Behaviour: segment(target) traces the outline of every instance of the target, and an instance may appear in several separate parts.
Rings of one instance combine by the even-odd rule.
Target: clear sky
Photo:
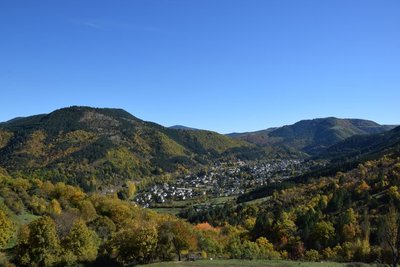
[[[14,117],[45,113],[61,107],[76,105],[123,108],[138,117],[168,126],[178,124],[222,132],[247,131],[293,123],[302,119],[332,116],[372,119],[380,123],[400,124],[400,1],[358,0],[291,0],[120,0],[116,1],[88,0],[1,0],[0,5],[0,122]]]

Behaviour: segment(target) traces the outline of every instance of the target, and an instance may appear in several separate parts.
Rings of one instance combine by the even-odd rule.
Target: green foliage
[[[77,260],[81,262],[89,261],[93,261],[96,259],[98,251],[99,241],[96,233],[88,228],[84,222],[78,219],[74,224],[69,233],[63,242],[63,246],[65,250],[69,250],[72,254],[76,256]]]
[[[106,240],[110,239],[112,235],[116,230],[116,226],[112,220],[105,216],[99,216],[89,224],[90,228],[94,230],[101,239],[105,241]]]
[[[274,248],[273,244],[266,238],[264,237],[259,237],[256,241],[257,246],[258,244],[259,250],[259,258],[272,259],[279,259],[280,257],[280,256],[279,252],[275,251]]]
[[[316,223],[315,228],[312,235],[313,235],[315,241],[323,247],[327,247],[330,243],[334,237],[335,233],[335,229],[332,223],[324,221],[319,221],[321,222]]]
[[[125,265],[137,263],[148,263],[153,256],[156,250],[158,240],[158,236],[156,228],[151,226],[142,226],[134,229],[124,230],[119,232],[114,236],[109,245],[109,251],[114,254],[117,261],[118,262]]]
[[[258,257],[260,253],[260,250],[258,245],[257,244],[257,243],[249,241],[250,240],[245,240],[241,246],[241,258],[246,259],[253,259]]]
[[[9,218],[5,212],[3,212],[0,208],[0,249],[4,248],[5,246],[12,237],[14,234],[15,229],[14,228],[11,221],[10,222]]]
[[[60,242],[57,236],[55,224],[51,218],[47,217],[43,217],[30,223],[28,227],[22,230],[19,237],[18,254],[17,258],[18,262],[21,266],[29,266],[33,264],[36,264],[40,266],[52,266],[58,261],[61,254],[61,249]]]
[[[218,238],[217,233],[212,234],[203,234],[198,237],[198,246],[202,251],[206,252],[208,256],[212,257],[216,257],[216,256],[221,254],[223,250],[223,246],[222,245],[217,238]]]
[[[305,253],[305,257],[304,255],[305,260],[309,261],[313,261],[316,262],[320,260],[320,256],[317,250],[310,249],[312,250],[307,250]]]
[[[169,220],[164,222],[160,225],[158,230],[159,236],[158,251],[162,253],[163,257],[167,258],[171,258],[171,256],[165,253],[174,251],[178,256],[179,262],[181,259],[182,250],[190,250],[195,248],[197,244],[196,243],[195,237],[189,225],[179,220],[171,221]]]
[[[85,222],[89,222],[95,219],[97,216],[96,210],[93,205],[91,201],[87,200],[83,200],[83,201],[79,203],[79,208],[81,216],[81,217]]]

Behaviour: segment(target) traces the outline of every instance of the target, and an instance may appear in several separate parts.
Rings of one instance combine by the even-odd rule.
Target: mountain
[[[240,201],[246,201],[263,197],[270,194],[274,191],[313,181],[320,177],[334,176],[339,172],[347,172],[368,161],[379,160],[389,157],[398,161],[400,157],[400,125],[392,130],[377,134],[365,135],[356,135],[329,147],[324,151],[318,155],[310,158],[314,160],[323,160],[328,161],[326,165],[316,167],[306,173],[299,176],[290,178],[279,184],[271,184],[251,191],[240,197]]]
[[[329,159],[333,162],[353,161],[354,160],[366,158],[373,158],[384,154],[397,153],[400,151],[400,127],[397,127],[392,130],[377,134],[367,135],[359,135],[351,137],[330,147],[318,156],[318,158]]]
[[[200,129],[198,129],[189,127],[181,125],[173,125],[175,126],[171,126],[167,128],[178,130],[189,130],[196,131]]]
[[[377,134],[365,135],[358,135],[351,137],[332,146],[327,149],[320,154],[311,158],[314,160],[325,160],[328,164],[314,168],[308,172],[299,176],[288,179],[281,183],[274,183],[254,189],[239,197],[239,203],[264,197],[273,193],[274,191],[314,182],[318,183],[320,177],[334,176],[338,173],[348,172],[361,164],[364,164],[369,161],[380,160],[385,160],[385,158],[392,158],[399,162],[400,156],[400,126],[389,131]],[[379,166],[380,169],[386,166]]]
[[[0,124],[0,166],[11,172],[21,171],[21,174],[28,174],[57,181],[63,181],[74,184],[78,184],[86,188],[105,183],[118,184],[127,179],[139,179],[148,175],[169,172],[199,164],[209,163],[232,150],[248,149],[253,146],[241,140],[236,140],[214,132],[198,130],[198,131],[170,129],[154,123],[141,120],[121,109],[114,109],[83,107],[74,106],[57,110],[50,113],[15,119]]]
[[[350,137],[356,135],[365,135],[379,133],[387,131],[395,127],[388,125],[380,125],[372,121],[357,119],[340,119],[332,117],[309,120],[303,120],[291,125],[254,132],[244,133],[241,134],[237,133],[229,134],[228,136],[259,145],[277,147],[286,147],[312,155],[316,155],[325,149]]]

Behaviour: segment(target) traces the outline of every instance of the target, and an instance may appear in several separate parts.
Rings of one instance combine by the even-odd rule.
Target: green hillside
[[[208,131],[196,131],[166,128],[155,123],[143,121],[120,109],[104,109],[74,106],[57,110],[49,114],[38,115],[25,118],[19,118],[0,124],[0,166],[11,172],[19,172],[57,181],[62,181],[83,186],[86,190],[100,184],[109,183],[116,185],[122,184],[125,179],[136,180],[149,175],[175,171],[180,167],[191,167],[196,165],[209,163],[230,150],[235,149],[248,149],[252,145],[240,140],[235,140],[217,133]]]
[[[228,136],[252,143],[265,146],[280,147],[289,147],[292,149],[304,152],[310,155],[316,155],[327,148],[352,136],[357,135],[364,135],[380,133],[394,128],[394,126],[380,125],[372,121],[356,119],[341,119],[331,117],[311,120],[303,120],[291,125],[254,132],[240,134],[236,133]]]

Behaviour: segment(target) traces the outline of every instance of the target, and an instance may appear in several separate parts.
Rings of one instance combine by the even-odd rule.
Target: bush
[[[326,248],[322,251],[322,253],[323,259],[328,260],[336,260],[337,256],[337,251],[329,247],[328,247]]]
[[[308,261],[313,261],[315,262],[320,260],[320,256],[318,252],[319,251],[317,251],[313,249],[309,250],[308,249],[305,253],[304,259]]]
[[[241,249],[242,253],[241,258],[246,259],[253,259],[258,257],[260,253],[260,250],[257,244],[257,243],[246,240],[243,244]]]
[[[270,259],[279,259],[280,257],[280,253],[274,250],[273,244],[268,241],[269,240],[264,237],[261,237],[256,240],[256,244],[257,244],[260,250],[259,254],[259,258]]]

